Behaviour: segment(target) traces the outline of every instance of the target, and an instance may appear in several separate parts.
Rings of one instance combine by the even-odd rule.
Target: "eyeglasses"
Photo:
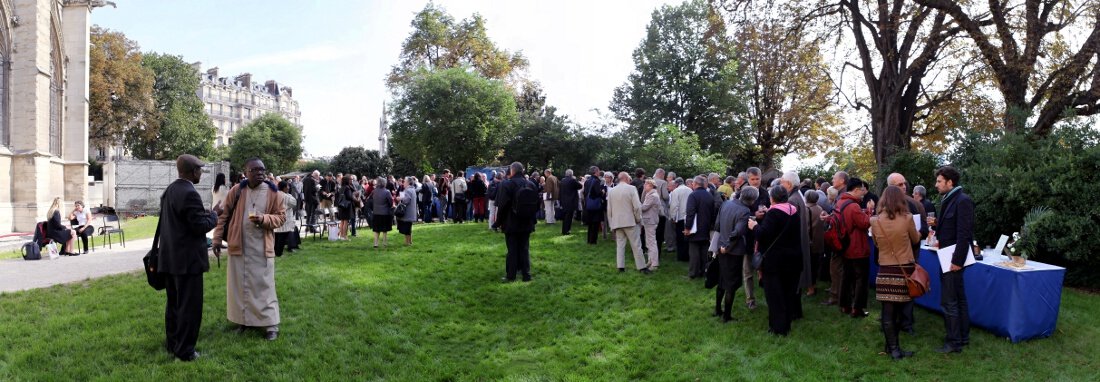
[[[256,174],[261,174],[266,172],[266,169],[264,168],[253,168],[249,169],[250,172]]]

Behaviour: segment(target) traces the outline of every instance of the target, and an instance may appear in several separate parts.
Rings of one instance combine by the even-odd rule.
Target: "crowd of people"
[[[790,334],[792,324],[804,317],[803,299],[817,295],[818,283],[829,283],[821,305],[836,306],[841,314],[857,319],[867,317],[871,240],[877,245],[879,270],[875,278],[875,297],[881,304],[884,351],[896,360],[914,355],[899,346],[899,332],[914,333],[913,301],[906,283],[920,253],[919,241],[933,233],[941,247],[973,240],[973,202],[961,190],[958,171],[948,166],[937,170],[935,190],[942,196],[938,215],[923,186],[910,187],[902,174],[890,174],[881,197],[871,193],[869,183],[840,171],[830,179],[800,179],[794,171],[767,180],[759,168],[751,167],[735,176],[722,177],[715,173],[684,177],[658,168],[650,178],[644,169],[616,173],[593,166],[581,177],[566,169],[559,180],[551,169],[528,174],[521,163],[510,164],[506,173],[443,173],[399,178],[314,173],[284,180],[266,172],[260,159],[248,160],[240,183],[229,186],[218,173],[210,209],[182,214],[172,202],[162,203],[162,220],[189,220],[193,230],[213,231],[213,249],[220,256],[223,240],[228,243],[229,261],[227,293],[228,317],[242,331],[259,327],[271,341],[278,336],[279,311],[274,285],[274,258],[297,247],[298,219],[307,230],[332,228],[335,241],[355,237],[360,220],[374,232],[373,248],[386,247],[394,225],[410,247],[414,223],[486,223],[486,229],[503,232],[508,250],[503,281],[532,281],[529,238],[540,220],[548,225],[561,224],[561,235],[571,235],[573,220],[584,221],[588,245],[614,236],[618,272],[626,272],[626,250],[633,256],[633,269],[644,275],[658,271],[662,251],[687,264],[688,280],[706,279],[714,288],[714,315],[724,322],[734,321],[734,299],[744,286],[745,309],[756,309],[759,287],[767,306],[769,332],[783,336]],[[183,271],[169,287],[166,348],[182,359],[192,359],[194,329],[181,324],[181,318],[194,314],[194,294],[201,296],[201,276],[196,283],[193,272],[210,267],[203,261],[182,268],[170,259],[162,268]],[[941,353],[959,352],[969,344],[969,322],[962,273],[968,245],[959,245],[950,271],[941,276],[946,337]],[[196,158],[180,158],[181,179],[197,183]],[[165,196],[190,201],[189,190],[183,185]]]

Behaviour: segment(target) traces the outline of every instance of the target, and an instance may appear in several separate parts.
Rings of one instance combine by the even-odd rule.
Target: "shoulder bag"
[[[915,267],[912,273],[905,272],[905,267],[899,266],[900,269],[905,279],[908,290],[909,296],[913,298],[917,298],[922,296],[930,290],[930,276],[924,268],[918,263],[915,262],[911,264]],[[884,231],[881,225],[881,221],[875,221],[879,226],[879,231]]]
[[[152,247],[143,258],[143,263],[148,283],[154,290],[162,290],[166,288],[166,278],[164,274],[158,272],[159,254],[159,245],[161,220],[165,217],[161,215],[158,219],[157,229],[156,228]],[[163,205],[164,199],[162,194],[161,202]]]

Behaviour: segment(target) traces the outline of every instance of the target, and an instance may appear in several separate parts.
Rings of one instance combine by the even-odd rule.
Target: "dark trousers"
[[[769,332],[780,335],[788,335],[793,319],[793,307],[799,298],[798,291],[800,272],[764,272],[763,281],[765,292],[765,297],[768,309]]]
[[[203,284],[202,273],[198,274],[176,275],[167,275],[165,321],[166,338],[165,345],[166,350],[178,357],[186,357],[194,352],[201,324],[203,301]]]
[[[967,345],[969,341],[969,329],[970,323],[967,299],[964,287],[964,269],[953,272],[941,273],[941,303],[943,310],[946,331],[945,344],[957,348]]]
[[[357,223],[357,219],[358,209],[354,207],[349,208],[349,226],[350,236],[354,237],[357,236],[357,229],[356,227]]]
[[[572,208],[564,207],[563,210],[563,215],[562,228],[561,232],[563,236],[564,235],[570,234],[575,213],[576,213],[576,208]]]
[[[463,200],[464,201],[458,201],[456,200],[453,204],[453,221],[456,223],[462,223],[466,221],[467,211],[467,202]]]
[[[597,244],[598,238],[600,231],[600,226],[603,220],[601,219],[586,218],[587,224],[587,244]]]
[[[716,287],[715,308],[717,314],[728,320],[732,318],[732,312],[733,298],[743,282],[742,278],[743,268],[743,256],[735,256],[718,254],[718,260],[722,269],[722,279]],[[725,285],[726,278],[732,278],[732,285],[730,285]],[[729,272],[727,272],[726,265],[729,264]],[[726,286],[731,288],[726,290]]]
[[[689,263],[689,272],[688,276],[692,278],[704,276],[707,259],[709,243],[708,241],[689,241],[689,252],[690,256]]]
[[[275,232],[274,235],[274,250],[276,257],[282,257],[284,250],[288,244],[291,232]]]
[[[90,225],[83,225],[85,226],[80,226],[75,229],[76,233],[80,238],[83,245],[83,249],[86,253],[89,249],[89,237],[94,235],[94,227]]]
[[[432,213],[433,203],[429,202],[421,201],[421,216],[424,223],[432,223],[434,219]]]
[[[687,262],[690,258],[687,238],[684,236],[683,232],[685,228],[685,221],[677,221],[675,224],[676,248],[677,258],[678,261]]]
[[[505,233],[506,246],[508,250],[506,258],[506,278],[510,280],[514,280],[519,272],[525,280],[530,278],[530,262],[529,245],[530,233]]]
[[[844,277],[844,258],[839,254],[829,254],[829,261],[830,287],[830,298],[834,301],[839,301],[841,293],[843,277]]]
[[[316,224],[316,218],[317,210],[319,206],[317,201],[309,202],[307,201],[306,205],[307,223],[310,226],[310,230],[313,231],[314,230],[313,225]]]
[[[843,308],[851,308],[857,311],[862,311],[867,307],[868,291],[869,258],[855,259],[843,258],[844,270],[841,286],[840,305]]]
[[[656,228],[656,239],[657,249],[660,250],[664,248],[666,225],[667,221],[666,217],[660,216],[658,224]]]

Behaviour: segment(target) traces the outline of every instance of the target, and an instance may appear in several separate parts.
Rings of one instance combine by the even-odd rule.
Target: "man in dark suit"
[[[203,302],[203,273],[209,270],[209,264],[205,234],[216,227],[218,205],[214,212],[206,210],[201,198],[194,185],[200,181],[204,164],[195,156],[181,154],[176,163],[179,178],[168,186],[161,199],[160,220],[160,237],[158,271],[167,277],[165,321],[166,336],[165,349],[182,361],[191,361],[199,357],[199,353],[194,350],[200,328]]]
[[[936,351],[942,353],[959,353],[969,342],[969,322],[968,305],[964,285],[964,265],[973,239],[974,203],[959,185],[960,173],[949,165],[936,170],[936,189],[943,196],[939,215],[929,223],[937,227],[936,236],[941,249],[956,245],[952,258],[949,271],[941,274],[941,303],[943,309],[946,333],[944,345]]]
[[[316,170],[302,182],[302,192],[304,193],[305,205],[307,216],[307,224],[309,227],[309,232],[315,232],[314,224],[316,224],[316,210],[317,212],[319,202],[318,197],[318,190],[320,173]]]
[[[508,252],[506,258],[506,275],[502,281],[507,282],[514,282],[518,273],[522,274],[522,281],[527,282],[531,281],[530,266],[530,235],[534,230],[536,221],[533,216],[525,219],[515,214],[514,204],[518,202],[515,198],[518,190],[523,187],[535,188],[535,185],[525,178],[523,165],[517,161],[510,165],[509,179],[501,184],[498,190],[496,201],[498,209],[497,221],[494,225],[495,228],[502,228],[505,235]]]
[[[703,176],[698,176],[693,183],[694,190],[688,197],[686,208],[686,213],[684,234],[689,242],[689,277],[693,279],[705,275],[706,256],[708,252],[710,239],[710,232],[715,221],[716,213],[713,195],[710,191]]]
[[[571,227],[578,204],[579,192],[583,186],[574,178],[573,170],[570,169],[565,172],[564,178],[560,182],[559,189],[560,187],[559,197],[560,203],[563,210],[563,222],[561,231],[562,235],[569,235],[571,232]]]

